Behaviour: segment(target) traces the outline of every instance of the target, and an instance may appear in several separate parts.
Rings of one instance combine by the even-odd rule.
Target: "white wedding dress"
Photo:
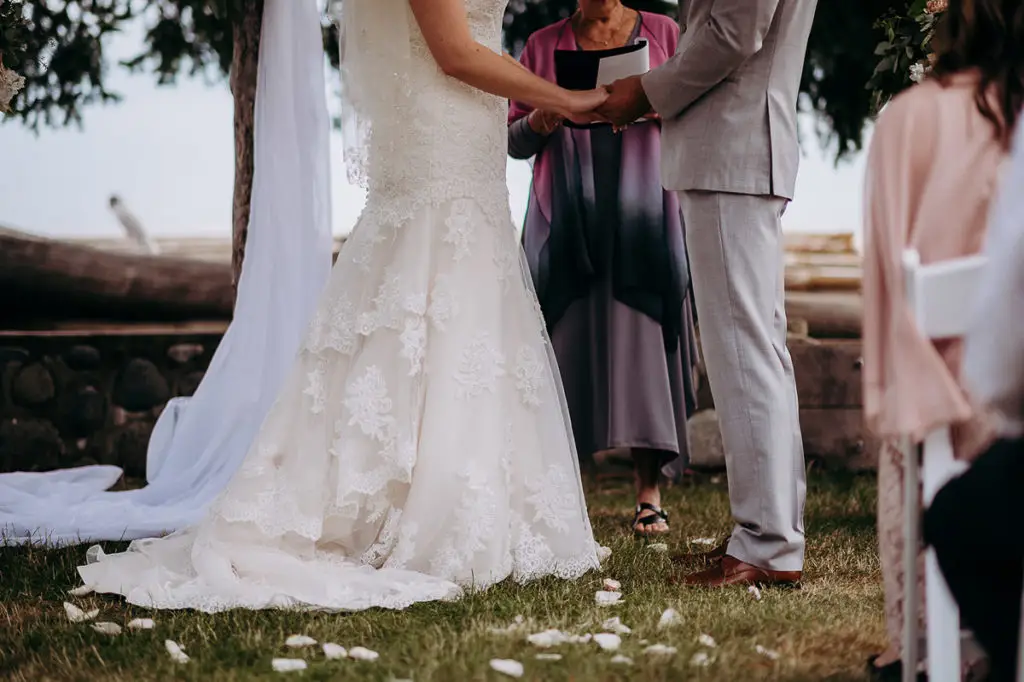
[[[207,611],[282,607],[336,610],[407,607],[415,602],[457,598],[465,587],[484,588],[509,577],[520,582],[548,576],[573,579],[600,565],[587,513],[568,416],[549,343],[511,219],[506,184],[506,102],[447,78],[434,62],[404,0],[347,0],[388,18],[406,21],[408,50],[394,81],[389,113],[373,112],[364,165],[368,189],[367,207],[341,253],[294,366],[237,474],[198,526],[161,538],[135,541],[127,552],[108,556],[94,547],[80,572],[86,584],[101,592],[122,594],[133,604],[156,608],[191,608]],[[472,31],[479,42],[499,51],[504,0],[465,0]],[[389,37],[357,22],[364,39],[382,45]]]

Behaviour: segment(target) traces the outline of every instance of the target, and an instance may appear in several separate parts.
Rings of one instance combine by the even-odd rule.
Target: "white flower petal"
[[[90,586],[84,585],[68,591],[68,595],[74,597],[81,597],[86,596],[94,592],[94,589]]]
[[[627,634],[631,634],[632,629],[622,623],[620,618],[617,616],[606,620],[602,625],[602,628],[606,631],[622,635]]]
[[[541,661],[559,661],[563,658],[561,654],[553,653],[539,653],[535,655],[535,659]]]
[[[504,627],[493,626],[488,628],[488,632],[493,635],[507,635],[514,634],[522,630],[525,625],[525,621],[523,615],[517,615],[513,622],[509,625]]]
[[[755,645],[755,652],[773,661],[778,660],[780,656],[779,652],[772,650],[766,648],[761,645]]]
[[[716,540],[713,538],[696,538],[691,540],[690,539],[691,544],[703,545],[707,546],[711,546],[716,544]]]
[[[593,640],[602,650],[609,651],[616,651],[621,646],[622,640],[619,635],[610,633],[601,633],[593,635]]]
[[[305,670],[307,667],[306,660],[298,659],[276,658],[272,660],[272,669],[276,672],[293,672]]]
[[[527,641],[533,645],[542,648],[548,648],[560,645],[568,640],[568,636],[560,631],[555,629],[550,629],[542,632],[532,634],[527,637]]]
[[[379,654],[376,652],[363,647],[355,647],[349,650],[348,655],[351,659],[366,661],[370,662],[378,660]]]
[[[343,647],[334,643],[324,643],[322,646],[323,653],[327,659],[332,660],[345,659],[348,655],[348,651]]]
[[[316,645],[317,641],[314,639],[305,635],[291,635],[286,639],[285,646],[292,648],[302,648]]]
[[[97,617],[99,613],[99,609],[94,609],[87,612],[68,602],[64,602],[63,606],[69,621],[73,623],[87,622]]]
[[[760,589],[755,585],[748,586],[748,593],[752,595],[756,601],[761,601],[762,597],[762,593]]]
[[[599,591],[595,593],[595,601],[598,606],[608,606],[617,604],[621,602],[622,596],[621,592],[605,591]]]
[[[690,665],[696,667],[707,667],[712,663],[712,658],[705,652],[701,651],[694,654],[690,661]]]
[[[614,664],[629,665],[633,665],[633,660],[625,655],[617,654],[610,659],[610,663]]]
[[[523,676],[524,671],[524,667],[521,662],[505,659],[492,659],[489,664],[492,669],[507,676],[518,678]]]
[[[98,622],[91,625],[92,629],[103,634],[110,635],[117,635],[121,634],[122,630],[121,626],[115,623],[109,622]]]
[[[647,647],[644,651],[645,654],[652,655],[675,655],[677,652],[677,648],[661,644],[655,644]]]
[[[612,554],[612,550],[608,547],[597,545],[597,554],[600,562],[602,563],[608,559]]]
[[[164,645],[166,650],[174,662],[181,664],[187,663],[190,659],[179,644],[171,640],[165,640]]]
[[[698,643],[703,646],[710,648],[714,648],[718,646],[716,642],[711,636],[701,633],[698,638]]]
[[[139,619],[134,619],[128,622],[126,626],[129,630],[149,630],[155,628],[155,621],[148,618],[137,618]]]
[[[665,543],[652,543],[647,546],[648,550],[660,553],[664,553],[668,552],[669,546]]]
[[[683,621],[676,610],[669,608],[664,611],[659,620],[658,625],[658,629],[665,629],[678,625]]]
[[[605,578],[603,582],[603,586],[606,591],[615,592],[620,591],[622,586],[620,582],[616,580],[609,578]]]

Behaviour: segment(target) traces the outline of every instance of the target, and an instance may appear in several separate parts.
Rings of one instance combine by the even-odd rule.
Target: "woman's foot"
[[[642,536],[662,535],[669,532],[668,515],[661,508],[660,490],[658,485],[661,466],[664,454],[658,451],[635,449],[632,451],[637,495],[637,506],[632,525],[633,533]]]

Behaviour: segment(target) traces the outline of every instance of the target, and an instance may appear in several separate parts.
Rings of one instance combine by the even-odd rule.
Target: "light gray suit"
[[[796,102],[816,0],[680,0],[683,31],[675,57],[643,78],[643,87],[656,112],[662,117],[662,175],[665,188],[680,192],[702,347],[726,449],[731,506],[736,523],[728,554],[758,567],[783,571],[802,570],[804,549],[803,512],[805,493],[804,461],[793,367],[786,343],[781,215],[793,195],[799,159]]]

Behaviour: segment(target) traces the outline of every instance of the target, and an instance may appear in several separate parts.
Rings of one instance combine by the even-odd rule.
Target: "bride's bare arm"
[[[510,58],[491,50],[474,40],[469,29],[464,0],[409,0],[413,12],[434,58],[445,73],[471,86],[492,94],[527,104],[538,109],[558,112],[567,115],[588,113],[602,103],[608,95],[602,90],[579,92],[569,91],[533,74]]]

